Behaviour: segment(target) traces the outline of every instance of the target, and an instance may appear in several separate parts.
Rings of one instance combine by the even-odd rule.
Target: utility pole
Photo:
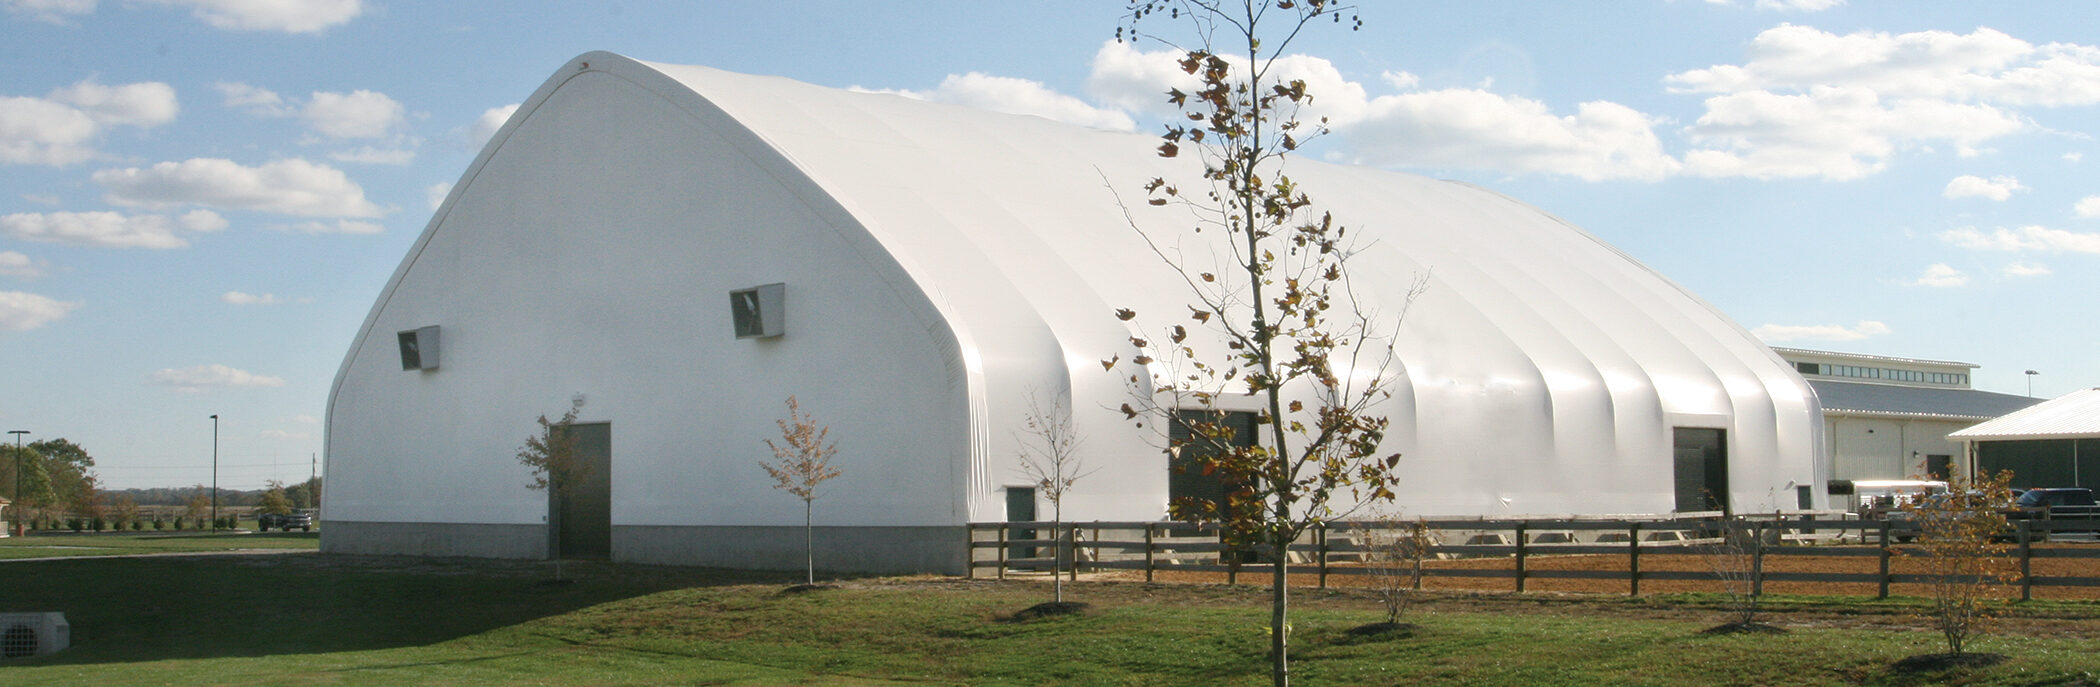
[[[212,507],[212,531],[216,532],[219,527],[218,504],[218,433],[219,417],[216,413],[210,416],[213,423],[213,447],[212,458],[213,462],[211,499]]]
[[[14,485],[14,491],[10,507],[9,519],[14,526],[14,536],[19,537],[25,535],[22,520],[23,503],[21,499],[22,465],[23,450],[22,445],[23,435],[27,434],[29,430],[11,430],[7,433],[15,435],[17,445],[13,475]]]

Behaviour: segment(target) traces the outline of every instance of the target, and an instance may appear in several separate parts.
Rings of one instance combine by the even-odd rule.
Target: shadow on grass
[[[618,600],[679,588],[748,584],[779,584],[801,573],[738,571],[568,561],[564,567],[575,583],[550,587],[551,564],[540,562],[294,553],[264,556],[230,554],[145,558],[84,558],[6,563],[7,595],[0,598],[0,612],[62,611],[71,625],[71,649],[49,656],[23,660],[19,665],[90,664],[355,651],[427,645]]]

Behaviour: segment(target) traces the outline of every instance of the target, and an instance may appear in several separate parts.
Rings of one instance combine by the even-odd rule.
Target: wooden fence
[[[1419,521],[1432,535],[1424,559],[1503,558],[1513,562],[1507,567],[1416,566],[1418,588],[1423,577],[1509,578],[1512,590],[1523,593],[1532,579],[1599,579],[1624,581],[1629,595],[1639,595],[1643,580],[1723,580],[1724,571],[1642,570],[1642,562],[1660,557],[1712,557],[1724,549],[1748,559],[1747,579],[1757,595],[1767,582],[1849,583],[1876,586],[1878,598],[1887,598],[1891,584],[1931,584],[1939,576],[1891,572],[1891,559],[1920,552],[1905,544],[1916,533],[1897,521],[1836,518],[1829,513],[1722,518],[1718,512],[1673,517],[1492,520],[1444,519]],[[1220,540],[1216,529],[1183,522],[1019,522],[969,524],[970,578],[985,568],[1001,579],[1010,573],[1078,575],[1083,572],[1142,570],[1148,583],[1163,571],[1222,573],[1234,584],[1240,574],[1272,575],[1267,547],[1233,547]],[[2092,540],[2100,531],[2100,520],[2043,520],[2016,520],[2007,551],[2018,563],[2020,599],[2031,599],[2035,587],[2100,587],[2100,575],[2032,575],[2037,558],[2100,560],[2100,544],[2038,547],[2040,541]],[[1362,563],[1370,550],[1360,533],[1415,524],[1410,522],[1336,522],[1315,530],[1287,548],[1292,573],[1316,576],[1318,588],[1327,588],[1330,576],[1366,575],[1379,572]],[[1765,570],[1765,558],[1786,556],[1877,558],[1875,573],[1790,572]],[[1623,570],[1538,569],[1527,565],[1542,556],[1623,555]],[[2075,567],[2100,574],[2100,563]]]

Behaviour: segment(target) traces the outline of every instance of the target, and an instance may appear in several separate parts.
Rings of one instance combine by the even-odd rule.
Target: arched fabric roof
[[[1599,482],[1598,465],[1669,454],[1666,426],[1709,424],[1731,430],[1738,478],[1764,492],[1815,483],[1816,415],[1813,393],[1768,348],[1709,305],[1600,240],[1545,212],[1483,188],[1406,174],[1296,160],[1289,171],[1320,205],[1367,239],[1351,279],[1374,307],[1392,310],[1417,276],[1431,274],[1430,289],[1410,314],[1399,341],[1409,394],[1391,407],[1401,450],[1446,462],[1451,479],[1499,493],[1535,490],[1540,481],[1600,492],[1654,491]],[[695,66],[633,63],[675,80],[757,135],[852,213],[918,280],[976,355],[1061,348],[1075,398],[1107,398],[1121,390],[1092,363],[1107,357],[1130,332],[1108,314],[1120,306],[1160,314],[1185,313],[1186,290],[1132,229],[1126,209],[1142,230],[1194,256],[1207,249],[1186,241],[1186,216],[1144,207],[1140,183],[1155,176],[1188,179],[1191,161],[1158,159],[1149,136],[1096,131],[1031,117],[998,114],[883,94],[855,93]],[[1529,512],[1608,507],[1598,499],[1533,499]],[[978,399],[995,426],[1017,414],[995,397]],[[1484,499],[1474,494],[1426,509],[1477,510]],[[578,58],[603,68],[625,59],[601,53]],[[1032,366],[1010,383],[1040,383]]]

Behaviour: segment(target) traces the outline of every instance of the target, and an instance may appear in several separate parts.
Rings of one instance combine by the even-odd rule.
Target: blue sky
[[[378,291],[499,119],[569,58],[591,49],[1040,115],[1098,127],[1155,130],[1164,80],[1162,46],[1113,44],[1121,2],[367,2],[360,0],[0,0],[0,356],[0,425],[83,443],[110,487],[176,486],[210,481],[213,414],[219,414],[220,485],[244,489],[307,477],[334,371]],[[1371,3],[1360,32],[1316,31],[1294,46],[1293,70],[1309,80],[1336,133],[1307,154],[1478,183],[1567,218],[1696,293],[1775,345],[1979,363],[1977,387],[2016,394],[2056,395],[2100,384],[2100,174],[2100,2],[1657,1],[1608,3]]]

